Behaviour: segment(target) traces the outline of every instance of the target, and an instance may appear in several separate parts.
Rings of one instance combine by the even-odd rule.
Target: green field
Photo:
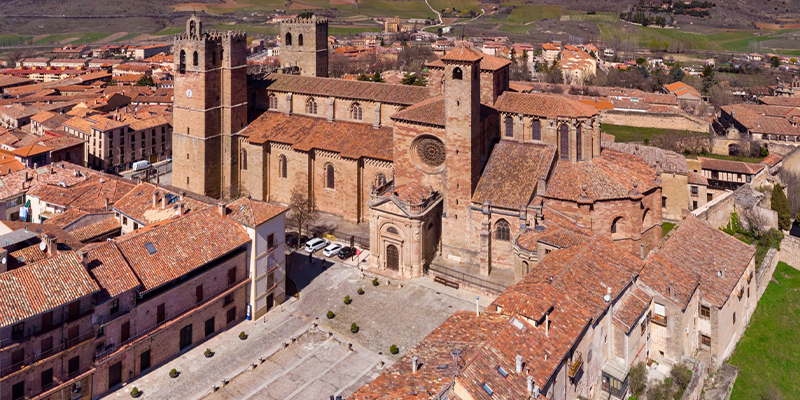
[[[499,30],[505,32],[521,35],[526,35],[531,28],[531,26],[527,25],[518,25],[506,24],[502,24]]]
[[[476,0],[429,0],[430,5],[437,10],[447,9],[446,8],[461,10],[473,10],[477,11],[481,9],[481,3]]]
[[[22,44],[26,42],[32,38],[31,36],[23,36],[12,34],[0,34],[0,45],[15,45]]]
[[[701,154],[700,157],[710,158],[723,160],[736,161],[751,163],[758,163],[762,158],[744,157],[740,157],[727,155],[711,154]],[[687,156],[687,158],[695,158],[698,156]]]
[[[763,35],[756,35],[755,32],[747,31],[732,31],[709,35],[708,38],[713,41],[726,50],[746,52],[749,51],[749,46],[750,42],[763,42],[779,38],[780,35],[793,32],[797,30],[783,30],[785,31],[775,32]]]
[[[113,41],[118,43],[120,42],[124,42],[134,38],[140,35],[140,33],[129,33]]]
[[[743,400],[771,398],[793,399],[800,390],[800,340],[800,272],[782,262],[777,266],[773,277],[760,301],[747,329],[728,362],[740,368],[731,396],[731,400]],[[778,391],[782,397],[762,397],[769,391]]]
[[[630,38],[634,39],[639,46],[644,47],[648,47],[652,41],[656,40],[660,42],[669,42],[680,41],[686,44],[686,47],[697,50],[709,50],[718,47],[710,41],[708,36],[674,29],[643,27],[632,25],[627,26],[627,28],[634,29],[633,33],[627,32],[613,25],[604,23],[598,23],[601,40],[610,41],[614,39],[623,40]]]
[[[508,16],[508,22],[522,24],[539,21],[543,19],[554,19],[559,18],[562,14],[564,9],[560,6],[532,5],[520,5],[515,7],[513,11]]]
[[[172,27],[164,29],[158,32],[152,34],[152,35],[157,36],[165,36],[174,35],[181,32],[186,28],[182,26],[180,27]],[[227,29],[233,29],[232,25],[227,25],[230,27]]]
[[[234,25],[230,24],[217,24],[212,27],[213,29],[225,31],[232,30],[244,31],[250,34],[270,35],[274,35],[279,33],[279,27],[276,25],[250,25],[238,24]]]
[[[353,26],[329,26],[329,35],[351,35],[358,34],[364,32],[381,32],[384,30],[378,26],[368,27],[355,25]]]
[[[662,238],[666,236],[675,226],[675,224],[670,222],[662,222]]]
[[[99,41],[109,36],[109,33],[84,33],[80,34],[79,38],[69,43],[72,44],[82,44],[86,43],[87,44]]]
[[[650,128],[644,128],[606,124],[601,124],[601,131],[615,136],[615,142],[641,142],[648,141],[654,137],[666,134],[677,134],[693,136],[694,135],[703,134],[698,132],[684,131],[666,129]]]

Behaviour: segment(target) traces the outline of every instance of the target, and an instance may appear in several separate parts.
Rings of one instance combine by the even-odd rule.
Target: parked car
[[[324,248],[330,244],[330,240],[319,238],[314,238],[306,242],[305,249],[307,252],[312,253]]]
[[[357,254],[356,248],[347,246],[340,249],[338,255],[339,258],[345,260],[343,259],[349,258]]]
[[[286,244],[291,248],[298,248],[305,245],[309,238],[304,235],[300,236],[299,237],[297,233],[291,232],[286,234]]]
[[[331,244],[324,249],[323,254],[326,257],[331,257],[338,254],[340,249],[343,248],[343,245],[336,243],[332,244]]]

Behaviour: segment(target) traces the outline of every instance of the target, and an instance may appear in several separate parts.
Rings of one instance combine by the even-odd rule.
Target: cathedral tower
[[[480,65],[481,55],[463,46],[459,46],[441,58],[445,65],[444,73],[445,129],[445,162],[446,166],[444,184],[444,213],[442,221],[442,243],[444,256],[454,261],[470,261],[464,258],[472,257],[467,252],[476,250],[476,244],[469,242],[470,238],[464,233],[470,231],[470,200],[480,177],[482,162],[483,143],[480,116]]]
[[[203,31],[201,22],[195,15],[187,20],[185,31],[174,37],[175,73],[173,123],[173,185],[205,196],[229,198],[238,196],[238,145],[234,135],[247,125],[246,33],[242,32]]]
[[[310,19],[296,18],[280,23],[281,55],[281,65],[288,72],[296,67],[301,75],[305,76],[328,77],[328,20],[322,18],[318,19],[313,15]]]

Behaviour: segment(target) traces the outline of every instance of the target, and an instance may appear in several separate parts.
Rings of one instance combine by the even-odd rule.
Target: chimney
[[[533,392],[534,386],[533,377],[529,375],[527,377],[527,390],[529,394],[532,394]]]
[[[549,337],[549,328],[550,324],[549,317],[549,312],[545,317],[545,329],[546,337]]]
[[[184,203],[179,203],[176,210],[176,215],[179,216],[183,215],[185,207]]]
[[[158,202],[159,194],[157,191],[154,191],[152,195],[152,207],[155,208],[158,206]]]
[[[161,198],[161,207],[162,209],[166,209],[168,205],[167,195],[166,197],[166,195]]]
[[[417,356],[413,356],[411,360],[412,364],[412,372],[415,373],[418,371],[419,367],[418,357]]]
[[[80,251],[81,261],[81,262],[84,267],[84,268],[88,268],[88,254],[86,251],[82,250]]]
[[[107,196],[104,200],[104,207],[106,211],[109,211],[110,209],[110,201],[108,197]]]
[[[48,255],[48,257],[52,257],[56,255],[56,250],[57,242],[56,244],[56,239],[57,238],[44,235],[43,240],[45,241],[46,245],[46,251]]]
[[[612,290],[610,286],[609,288],[608,286],[606,295],[604,295],[604,301],[608,303],[611,299]]]
[[[227,212],[227,209],[225,204],[223,203],[219,203],[217,206],[218,211],[219,215],[223,217],[226,216]]]
[[[516,368],[515,369],[517,373],[522,373],[523,369],[523,356],[521,355],[517,355],[515,360],[516,362],[515,366]]]

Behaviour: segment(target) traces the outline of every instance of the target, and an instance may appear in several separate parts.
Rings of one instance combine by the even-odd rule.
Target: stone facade
[[[281,55],[281,66],[286,70],[292,70],[297,69],[302,76],[328,77],[328,19],[317,19],[315,15],[309,19],[296,18],[280,23]]]

